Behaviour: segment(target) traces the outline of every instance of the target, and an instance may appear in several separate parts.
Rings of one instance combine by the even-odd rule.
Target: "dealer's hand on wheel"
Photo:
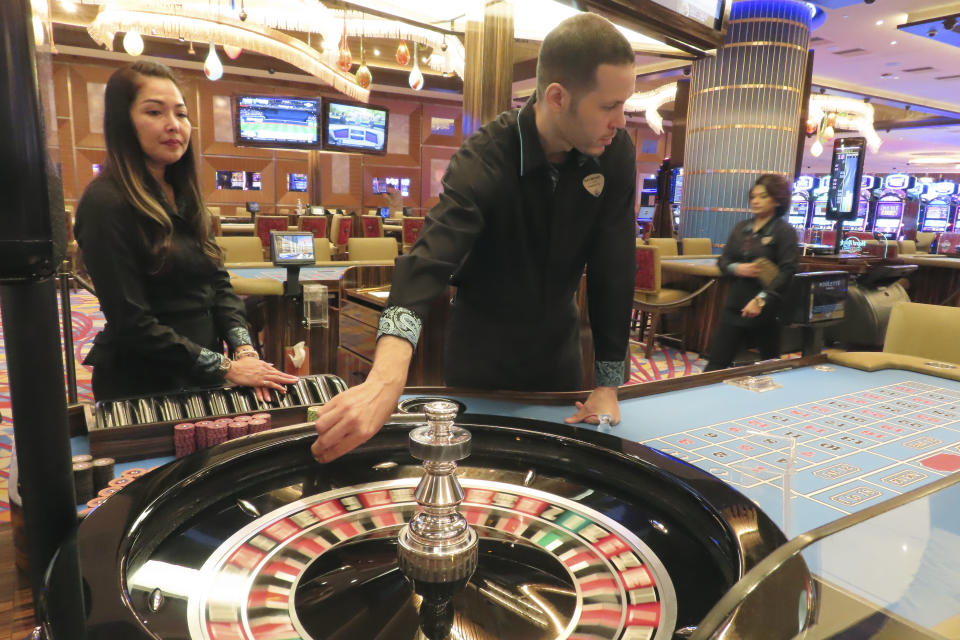
[[[310,450],[318,462],[330,462],[364,443],[377,433],[397,409],[397,403],[403,391],[413,350],[411,344],[404,339],[384,335],[378,342],[372,369],[364,382],[339,394],[319,409],[315,425],[318,435]]]
[[[621,416],[617,396],[617,387],[598,387],[593,390],[585,403],[575,402],[575,406],[577,410],[575,414],[565,419],[565,423],[572,424],[583,422],[596,425],[600,424],[602,416],[605,422],[608,417],[610,426],[616,425],[620,422]]]

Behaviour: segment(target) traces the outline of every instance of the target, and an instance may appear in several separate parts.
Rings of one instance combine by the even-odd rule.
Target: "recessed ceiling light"
[[[380,55],[380,51],[379,49],[375,49],[374,48],[373,53],[375,56],[379,56]]]
[[[890,43],[890,45],[897,45],[897,41],[896,40],[892,40]]]
[[[877,20],[875,24],[876,26],[880,26],[884,24],[884,21],[882,20]]]

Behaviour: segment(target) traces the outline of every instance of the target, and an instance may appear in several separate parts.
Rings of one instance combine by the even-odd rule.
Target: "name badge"
[[[603,190],[605,180],[603,175],[599,173],[595,173],[587,176],[583,179],[583,185],[588,192],[595,197],[599,197]]]

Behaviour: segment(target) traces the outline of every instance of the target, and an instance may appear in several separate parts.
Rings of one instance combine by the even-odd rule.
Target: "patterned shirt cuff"
[[[208,375],[213,375],[217,373],[221,364],[226,358],[223,354],[216,353],[206,348],[202,348],[196,363],[197,370],[203,374]]]
[[[422,330],[422,321],[414,311],[400,306],[392,306],[385,309],[380,316],[377,339],[384,335],[389,335],[407,339],[415,349]]]
[[[594,373],[595,381],[595,386],[617,387],[625,383],[625,363],[622,361],[595,361]]]
[[[253,344],[251,337],[247,328],[238,326],[232,328],[227,331],[227,341],[232,350],[240,346]]]

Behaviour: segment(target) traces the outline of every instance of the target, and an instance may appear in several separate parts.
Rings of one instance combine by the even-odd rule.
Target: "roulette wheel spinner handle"
[[[409,435],[410,452],[415,458],[423,460],[424,474],[415,491],[418,509],[411,521],[403,527],[398,537],[398,558],[400,568],[406,576],[415,582],[436,583],[465,582],[473,573],[477,565],[478,536],[457,508],[465,495],[456,476],[457,462],[470,454],[471,435],[467,430],[453,425],[457,411],[456,404],[440,401],[425,405],[428,426],[412,429]]]

